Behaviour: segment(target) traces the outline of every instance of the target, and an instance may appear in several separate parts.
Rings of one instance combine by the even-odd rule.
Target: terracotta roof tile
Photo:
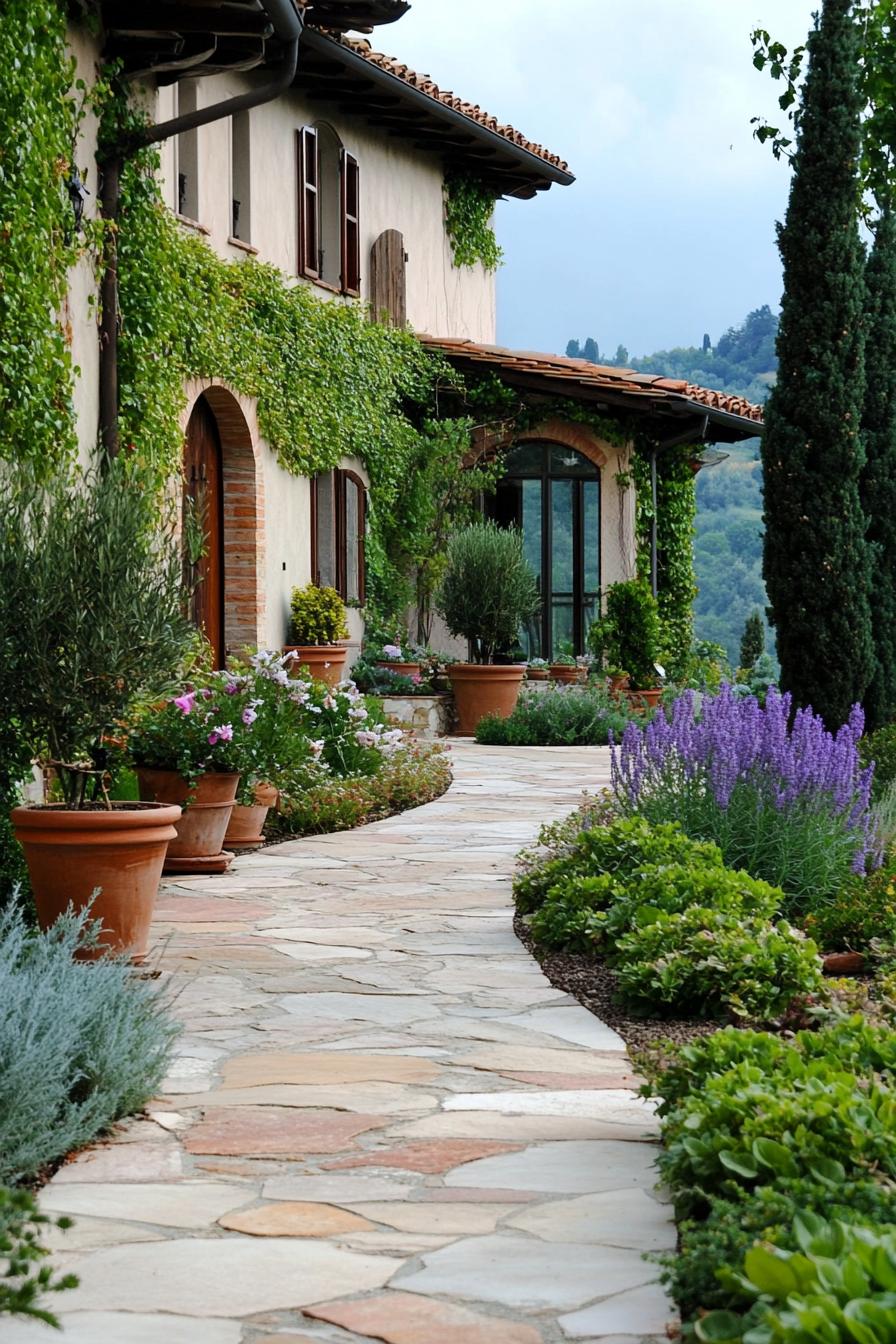
[[[446,356],[485,367],[496,367],[507,373],[528,374],[574,386],[603,389],[608,393],[621,394],[633,402],[679,399],[762,425],[763,409],[742,397],[699,386],[686,381],[614,367],[598,365],[585,360],[529,351],[516,351],[463,339],[420,334],[419,339],[429,348],[442,351]]]
[[[539,158],[562,172],[569,172],[568,165],[562,158],[529,139],[510,124],[504,124],[476,104],[467,101],[450,91],[441,89],[429,75],[417,72],[397,58],[373,50],[368,41],[329,31],[327,36],[352,50],[369,62],[434,100],[477,123],[497,135]]]

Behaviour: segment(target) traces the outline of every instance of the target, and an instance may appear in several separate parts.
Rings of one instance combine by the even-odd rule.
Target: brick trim
[[[191,379],[186,386],[186,405],[181,418],[182,429],[185,434],[191,412],[200,395],[204,395],[216,419],[221,442],[223,474],[224,614],[225,639],[228,651],[235,651],[245,646],[263,643],[265,612],[265,520],[264,487],[260,458],[260,441],[255,400],[241,395],[225,383],[211,379]]]
[[[583,424],[558,418],[553,418],[515,436],[514,443],[537,441],[553,442],[570,448],[578,452],[599,468],[607,466],[608,458],[604,443],[593,429]]]

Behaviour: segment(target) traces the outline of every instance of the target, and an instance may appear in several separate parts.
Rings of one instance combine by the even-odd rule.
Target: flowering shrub
[[[433,688],[430,679],[421,673],[406,674],[389,668],[381,667],[371,660],[372,656],[368,654],[364,658],[357,660],[352,669],[352,679],[361,691],[378,696],[386,696],[433,695]]]
[[[717,842],[727,862],[784,889],[789,914],[834,896],[851,873],[862,873],[881,864],[880,846],[869,801],[874,768],[861,766],[858,749],[863,723],[861,708],[855,707],[848,723],[832,736],[811,710],[800,710],[792,717],[791,697],[770,689],[763,709],[753,697],[739,698],[725,685],[717,696],[698,699],[688,691],[644,728],[630,723],[612,757],[612,786],[620,811],[658,821],[676,818],[688,834]]]
[[[247,741],[252,733],[257,712],[248,688],[229,670],[210,674],[162,704],[143,710],[130,727],[127,746],[130,758],[137,767],[176,771],[191,784],[207,772],[239,773],[244,769],[247,757]]]
[[[280,833],[290,835],[321,834],[350,828],[431,801],[442,794],[451,782],[450,757],[442,745],[405,742],[383,757],[377,773],[367,776],[321,778],[304,788],[287,789],[281,797],[280,810],[274,825]]]

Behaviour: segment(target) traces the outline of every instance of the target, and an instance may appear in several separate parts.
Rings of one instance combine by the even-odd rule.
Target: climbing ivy
[[[474,178],[460,173],[453,173],[446,176],[444,187],[446,229],[453,251],[454,265],[459,268],[472,267],[480,262],[489,271],[495,271],[502,261],[503,252],[495,236],[493,221],[495,202],[494,193]]]
[[[693,603],[697,592],[693,556],[693,542],[696,514],[696,498],[692,448],[676,447],[659,453],[657,459],[657,523],[658,601],[662,628],[663,656],[667,673],[673,680],[681,679],[686,673],[693,643]],[[639,438],[632,461],[632,476],[636,490],[637,574],[648,581],[651,576],[651,536],[653,509],[650,473],[650,444]]]
[[[73,375],[69,321],[66,310],[68,270],[78,258],[80,242],[74,235],[74,218],[66,183],[72,169],[81,110],[79,96],[84,86],[74,82],[74,63],[65,47],[66,9],[55,0],[5,0],[0,12],[0,230],[0,457],[26,459],[49,467],[75,454],[76,445],[72,395]]]

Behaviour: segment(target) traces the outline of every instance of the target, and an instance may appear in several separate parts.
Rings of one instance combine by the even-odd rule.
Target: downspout
[[[650,553],[651,587],[654,598],[658,597],[658,494],[657,461],[659,453],[676,446],[693,441],[704,442],[710,421],[709,415],[705,415],[698,430],[689,430],[664,440],[652,443],[650,454],[650,474],[652,511]]]
[[[115,458],[120,450],[118,419],[118,348],[119,326],[118,281],[118,226],[120,211],[121,177],[124,163],[144,147],[275,100],[289,88],[297,71],[299,47],[304,21],[290,0],[265,0],[264,8],[271,19],[277,37],[288,44],[283,60],[276,68],[271,79],[260,87],[221,102],[145,128],[128,136],[112,147],[100,165],[101,177],[100,203],[103,217],[108,226],[104,234],[102,279],[100,288],[101,316],[100,320],[99,431],[100,445],[107,459]]]

